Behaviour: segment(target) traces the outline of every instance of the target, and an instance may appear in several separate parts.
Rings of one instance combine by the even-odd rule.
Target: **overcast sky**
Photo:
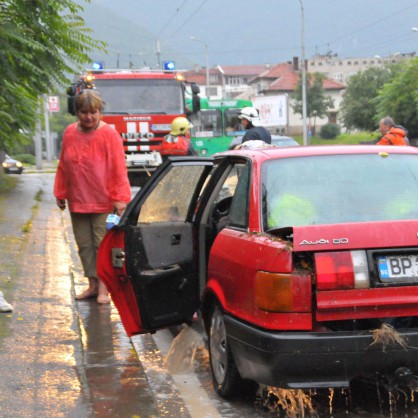
[[[209,65],[233,65],[274,63],[288,61],[294,56],[300,56],[301,46],[301,0],[94,0],[87,6],[80,0],[86,9],[94,10],[93,17],[110,11],[114,23],[120,15],[132,24],[121,24],[119,36],[133,38],[129,31],[133,29],[147,34],[149,40],[146,45],[136,43],[134,49],[126,39],[126,49],[117,46],[118,52],[123,55],[140,55],[152,62],[156,41],[160,41],[162,55],[170,54],[187,63],[193,62],[204,66],[206,61],[205,44],[207,45]],[[412,27],[418,27],[418,0],[302,0],[304,9],[305,57],[310,59],[315,53],[324,54],[330,51],[344,58],[352,57],[385,56],[399,52],[406,53],[418,50],[418,32],[413,32]],[[191,35],[201,41],[190,40]],[[104,39],[110,43],[112,39]]]

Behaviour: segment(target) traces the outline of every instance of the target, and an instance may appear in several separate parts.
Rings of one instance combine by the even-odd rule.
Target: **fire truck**
[[[172,120],[179,116],[185,116],[189,113],[186,107],[185,95],[186,91],[186,82],[181,74],[171,70],[153,70],[147,68],[136,70],[131,69],[127,70],[115,69],[86,70],[86,74],[80,75],[67,90],[68,98],[68,111],[75,116],[74,98],[77,94],[85,89],[96,89],[103,99],[104,105],[101,119],[118,131],[123,141],[129,178],[132,186],[141,186],[162,161],[159,150],[164,137],[170,130]],[[187,89],[192,95],[194,104],[199,107],[199,87],[193,83]]]

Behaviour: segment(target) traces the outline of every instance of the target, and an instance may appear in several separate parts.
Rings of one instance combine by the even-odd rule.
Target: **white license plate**
[[[380,280],[385,283],[408,282],[418,282],[418,255],[398,255],[394,256],[379,256],[377,257]]]

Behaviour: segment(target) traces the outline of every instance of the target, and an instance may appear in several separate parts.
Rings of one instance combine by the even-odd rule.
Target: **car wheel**
[[[211,371],[214,388],[219,395],[226,399],[233,397],[241,390],[244,382],[240,376],[235,364],[226,334],[225,324],[223,314],[219,306],[215,305],[210,316],[209,339],[209,350]]]

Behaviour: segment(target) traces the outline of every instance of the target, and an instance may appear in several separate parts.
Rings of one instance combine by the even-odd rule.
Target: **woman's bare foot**
[[[89,288],[88,288],[80,294],[75,296],[76,301],[77,300],[81,300],[93,298],[97,296],[98,294],[97,290]]]
[[[109,293],[105,285],[102,281],[98,280],[98,293],[97,302],[100,304],[109,304],[110,302]]]
[[[97,299],[97,303],[102,304],[108,304],[110,303],[110,299],[108,295],[98,295]]]

